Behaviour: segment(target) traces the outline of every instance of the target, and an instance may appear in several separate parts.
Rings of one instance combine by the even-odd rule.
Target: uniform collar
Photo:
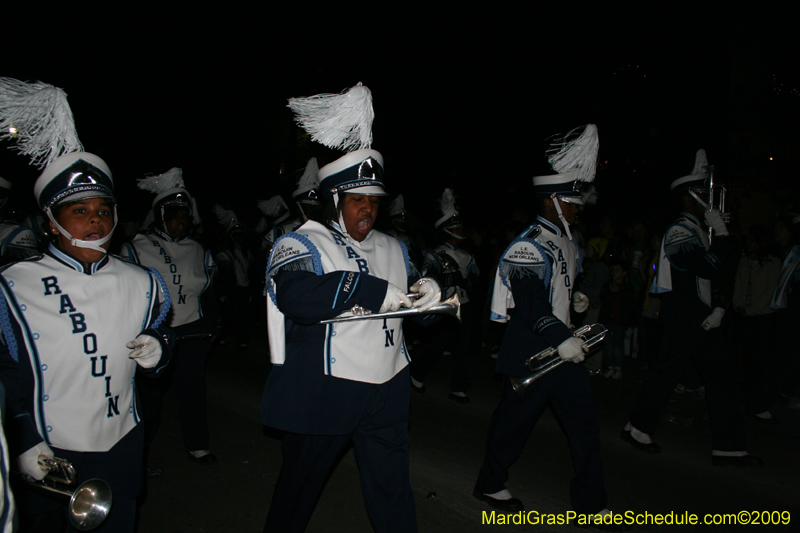
[[[161,238],[169,242],[178,242],[185,239],[186,237],[180,239],[176,239],[170,236],[167,232],[162,230],[159,228],[154,226],[151,230],[152,233]]]
[[[680,213],[681,217],[686,219],[690,222],[693,223],[699,227],[703,227],[701,223],[695,216],[690,214],[686,212],[682,212]]]
[[[541,216],[537,216],[537,220],[539,224],[548,230],[552,233],[556,234],[558,236],[562,236],[561,230],[554,224]]]
[[[62,264],[78,272],[90,275],[94,274],[109,263],[108,254],[106,254],[99,260],[86,266],[83,262],[77,259],[70,254],[58,248],[54,245],[50,244],[46,253]]]

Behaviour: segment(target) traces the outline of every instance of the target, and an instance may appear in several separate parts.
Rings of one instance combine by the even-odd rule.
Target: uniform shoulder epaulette
[[[315,245],[304,235],[293,232],[280,236],[274,243],[267,268],[267,279],[271,278],[281,270],[298,270],[314,272],[318,274],[323,274],[320,254]]]
[[[544,281],[546,286],[549,282],[551,266],[544,249],[535,239],[542,231],[538,224],[529,228],[513,241],[502,255],[499,267],[499,273],[505,285],[508,279],[516,277],[526,277],[535,275]]]
[[[676,253],[686,252],[694,250],[698,248],[704,248],[704,244],[699,234],[692,224],[685,220],[680,220],[669,227],[666,232],[664,244],[665,252],[669,255]]]

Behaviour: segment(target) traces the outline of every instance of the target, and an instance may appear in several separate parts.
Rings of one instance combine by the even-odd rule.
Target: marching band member
[[[434,224],[443,243],[425,255],[422,268],[423,275],[436,278],[443,289],[445,300],[457,294],[460,302],[461,320],[446,316],[434,327],[425,328],[422,333],[425,337],[411,366],[411,380],[413,389],[417,392],[425,392],[424,380],[444,351],[451,351],[451,377],[448,398],[462,404],[470,403],[466,393],[470,385],[469,358],[477,323],[477,312],[470,303],[469,293],[472,289],[471,283],[481,274],[473,256],[459,246],[466,237],[459,213],[455,206],[455,198],[451,189],[446,188],[439,203],[443,215]]]
[[[725,312],[724,298],[716,279],[722,265],[733,249],[726,225],[718,210],[709,210],[709,194],[707,162],[704,150],[698,150],[692,174],[673,180],[671,187],[672,195],[682,211],[679,217],[667,230],[662,243],[656,278],[650,292],[659,293],[662,300],[660,318],[664,328],[658,365],[650,369],[630,418],[620,435],[637,449],[652,453],[660,453],[660,446],[651,439],[663,411],[682,375],[691,363],[695,366],[704,382],[712,430],[712,465],[717,466],[733,465],[751,467],[763,466],[763,460],[747,453],[740,409],[737,398],[732,370],[725,357],[721,325]],[[709,227],[713,228],[713,240],[709,242]]]
[[[137,234],[130,242],[123,244],[121,256],[130,262],[156,269],[166,280],[173,298],[168,323],[177,336],[173,366],[168,376],[175,385],[178,398],[182,441],[190,459],[202,465],[217,464],[217,458],[210,450],[208,429],[205,369],[213,338],[220,333],[220,322],[212,289],[216,268],[210,252],[189,235],[196,210],[194,200],[185,187],[181,169],[173,168],[167,172],[140,179],[138,185],[141,189],[156,193],[152,206],[154,222],[146,233]],[[153,386],[147,386],[142,390],[146,417],[148,442],[152,441],[158,429],[163,391],[163,382]]]
[[[516,512],[523,510],[523,503],[506,488],[510,468],[521,454],[531,431],[542,412],[548,405],[552,407],[568,438],[576,473],[570,484],[570,495],[573,508],[578,514],[607,514],[607,498],[601,461],[599,423],[593,403],[586,370],[579,364],[585,359],[582,341],[572,335],[570,327],[570,305],[582,313],[588,306],[588,297],[572,289],[582,260],[580,249],[572,240],[569,225],[575,223],[582,203],[580,184],[594,179],[598,144],[596,127],[590,123],[579,137],[569,142],[564,138],[561,150],[549,159],[558,174],[533,177],[534,192],[541,202],[536,223],[513,241],[501,258],[495,281],[491,312],[493,320],[508,323],[495,369],[504,376],[501,400],[492,416],[487,436],[484,459],[473,494],[478,499],[501,511]],[[530,374],[524,364],[530,356],[549,347],[556,347],[560,358],[576,364],[563,364],[532,383],[521,401],[512,388],[508,377],[523,377]],[[596,523],[594,527],[613,530],[626,529],[621,525]]]
[[[364,142],[355,145],[360,148],[319,169],[323,205],[312,220],[278,239],[272,250],[267,273],[270,355],[273,363],[262,398],[262,423],[283,431],[283,465],[278,478],[264,531],[304,531],[323,487],[341,452],[352,442],[358,460],[365,503],[375,531],[416,532],[415,504],[409,477],[408,433],[409,393],[408,356],[404,341],[401,318],[384,318],[322,325],[317,323],[351,310],[357,313],[397,311],[402,305],[425,310],[439,302],[440,292],[437,282],[423,278],[407,289],[416,272],[409,262],[407,251],[399,241],[373,229],[381,197],[386,195],[383,179],[383,157]],[[361,85],[333,98],[345,98],[372,111],[369,90]],[[289,100],[298,115],[303,102],[324,97]],[[407,295],[409,290],[421,296],[413,302]]]
[[[17,449],[17,468],[38,480],[47,475],[38,462],[39,455],[62,457],[72,463],[78,473],[78,484],[95,477],[105,480],[113,491],[113,505],[109,516],[97,531],[134,531],[136,500],[142,488],[143,435],[140,404],[133,383],[135,374],[159,375],[167,364],[175,336],[161,325],[169,306],[169,295],[160,275],[106,254],[117,220],[111,173],[104,161],[91,153],[74,152],[61,156],[45,168],[35,185],[36,199],[49,218],[54,241],[43,255],[6,266],[0,276],[2,294],[3,342],[0,346],[0,375],[9,393],[9,411],[14,414],[13,446]],[[66,503],[27,490],[18,492],[22,531],[63,531],[66,524]]]
[[[0,176],[0,264],[4,264],[39,254],[37,236],[32,228],[18,223],[5,217],[8,207],[10,191],[13,184]]]

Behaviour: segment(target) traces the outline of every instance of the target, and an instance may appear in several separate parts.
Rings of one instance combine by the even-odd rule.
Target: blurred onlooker
[[[644,369],[655,365],[657,360],[661,341],[661,330],[659,318],[661,305],[661,300],[658,295],[650,292],[652,286],[655,280],[660,255],[660,244],[664,233],[655,233],[651,239],[651,249],[648,253],[646,285],[644,291],[644,297],[639,324],[639,353],[643,356],[640,360],[640,368]]]
[[[748,364],[749,386],[749,414],[766,421],[773,420],[769,410],[772,394],[772,376],[775,365],[780,357],[775,341],[779,333],[775,326],[774,311],[770,306],[772,298],[778,285],[781,271],[781,262],[777,255],[779,250],[766,226],[754,225],[750,229],[745,239],[745,255],[740,259],[734,284],[733,305],[738,318],[737,330],[743,352],[752,364]]]
[[[598,322],[601,307],[600,292],[603,286],[611,279],[608,264],[603,260],[608,244],[608,239],[595,237],[589,240],[588,244],[584,249],[584,257],[583,270],[576,288],[587,296],[589,300],[589,307],[583,319],[583,324],[592,324]],[[584,363],[585,367],[590,374],[600,374],[602,362],[600,358],[590,357]]]
[[[603,364],[606,368],[605,378],[622,379],[621,369],[624,356],[626,332],[635,322],[636,305],[633,287],[628,279],[627,264],[620,258],[613,258],[610,267],[610,280],[603,285],[600,294],[600,311],[599,320],[608,330],[603,349]]]

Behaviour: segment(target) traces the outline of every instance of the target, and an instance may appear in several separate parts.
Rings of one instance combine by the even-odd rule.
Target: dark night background
[[[123,217],[142,219],[152,197],[135,189],[136,178],[181,166],[187,186],[207,212],[216,200],[235,208],[243,221],[257,218],[256,201],[291,191],[308,157],[317,155],[321,166],[338,156],[303,137],[286,106],[286,98],[341,91],[361,81],[372,90],[376,116],[373,147],[383,153],[392,194],[404,193],[407,208],[425,220],[435,218],[436,200],[445,186],[455,187],[465,217],[502,217],[528,201],[532,175],[547,173],[544,156],[548,137],[593,121],[600,132],[600,168],[595,182],[602,198],[597,210],[658,221],[671,213],[665,194],[671,181],[690,172],[697,148],[705,148],[719,180],[728,183],[733,211],[744,226],[787,211],[800,211],[797,181],[800,99],[796,36],[786,13],[764,9],[734,12],[672,6],[611,10],[570,4],[560,7],[514,9],[461,7],[448,11],[417,4],[328,5],[323,11],[302,2],[292,9],[189,3],[182,7],[117,7],[100,10],[27,11],[14,16],[17,38],[7,38],[0,62],[0,75],[25,80],[40,80],[66,89],[84,148],[105,158],[114,174]],[[0,150],[0,175],[14,182],[19,205],[33,211],[32,186],[39,172],[13,151]]]

